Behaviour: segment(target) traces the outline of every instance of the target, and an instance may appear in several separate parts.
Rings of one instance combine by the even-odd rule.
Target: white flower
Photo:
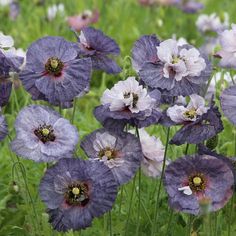
[[[181,47],[182,46],[189,43],[187,41],[185,38],[181,37],[178,39],[177,40],[176,34],[173,34],[172,37],[172,39],[177,41],[177,45]]]
[[[147,110],[151,111],[155,104],[155,99],[151,98],[148,94],[146,89],[135,80],[135,77],[129,77],[124,81],[120,81],[116,84],[115,84],[113,88],[105,90],[101,99],[101,103],[104,105],[106,104],[110,104],[109,108],[111,112],[112,111],[121,111],[127,109],[133,113],[137,113],[141,111],[147,111]]]
[[[0,6],[4,6],[3,7],[8,5],[13,2],[11,1],[13,0],[0,0]]]
[[[12,37],[8,35],[4,35],[1,31],[0,34],[0,48],[4,49],[6,48],[10,48],[14,46],[14,41]]]
[[[142,146],[142,150],[144,157],[142,160],[141,167],[142,170],[145,175],[151,177],[157,177],[161,175],[162,168],[164,155],[164,147],[160,139],[153,136],[151,136],[144,130],[146,129],[140,129],[139,131],[141,146]]]
[[[220,65],[224,67],[236,67],[236,25],[234,24],[232,24],[232,29],[230,30],[226,30],[221,33],[219,37],[220,43],[222,48],[221,51],[218,52],[218,54],[221,58]]]
[[[196,22],[196,25],[199,30],[199,31],[204,32],[210,31],[219,32],[227,28],[229,23],[229,18],[227,13],[224,14],[224,22],[221,22],[220,18],[215,14],[217,13],[213,13],[210,15],[203,14],[199,16]]]
[[[196,121],[198,116],[200,116],[207,112],[208,108],[206,107],[205,106],[205,99],[200,96],[196,94],[192,94],[194,95],[190,95],[190,101],[187,107],[175,105],[174,106],[167,109],[167,114],[170,118],[170,119],[176,123],[182,123],[186,121]]]
[[[164,64],[163,73],[164,71],[164,77],[169,78],[173,75],[175,80],[180,81],[183,77],[190,76],[199,76],[206,66],[205,60],[201,57],[199,52],[197,49],[193,48],[188,49],[179,47],[177,41],[172,39],[170,39],[163,41],[157,48],[157,53],[158,57]]]
[[[98,153],[102,153],[103,156],[99,157],[101,158],[96,158],[96,159],[101,161],[110,168],[112,168],[120,166],[124,163],[124,159],[118,157],[116,158],[111,158],[112,154],[112,151],[114,151],[116,146],[117,139],[113,136],[106,132],[104,133],[98,133],[96,134],[96,138],[93,143],[93,147]]]
[[[57,15],[58,14],[64,15],[64,10],[65,12],[64,5],[61,3],[57,5],[55,4],[49,7],[48,6],[47,13],[47,17],[49,21],[52,21]]]

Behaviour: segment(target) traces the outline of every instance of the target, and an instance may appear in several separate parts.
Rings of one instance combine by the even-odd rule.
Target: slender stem
[[[73,111],[71,119],[71,123],[73,124],[74,123],[74,119],[76,110],[76,104],[77,100],[75,97],[73,107]]]
[[[131,209],[133,198],[134,191],[135,187],[135,185],[136,175],[133,180],[133,183],[131,193],[130,201],[128,211],[128,215],[125,227],[125,231],[124,236],[127,235],[129,222],[130,219]]]
[[[215,228],[214,232],[214,236],[217,236],[217,230],[218,232],[217,227],[217,212],[215,212],[214,215],[214,230]]]
[[[173,215],[173,210],[170,209],[170,214],[169,218],[166,232],[166,236],[168,236],[169,232],[171,228],[171,224]]]
[[[162,182],[164,176],[164,172],[166,163],[167,152],[169,143],[170,131],[170,127],[168,127],[167,130],[166,140],[165,147],[163,163],[162,168],[160,180],[157,192],[157,196],[155,209],[154,216],[154,220],[152,228],[152,235],[154,236],[155,234],[157,222],[158,207],[160,195],[161,190]]]
[[[183,154],[187,155],[188,153],[189,145],[188,142],[186,146],[185,153]]]
[[[121,211],[121,207],[123,199],[123,193],[124,189],[123,191],[124,186],[121,186],[121,191],[120,198],[119,209],[118,213],[119,211],[119,219],[120,217]]]
[[[186,228],[186,236],[190,236],[191,234],[192,228],[193,216],[191,215],[189,215],[188,222]]]
[[[227,232],[227,236],[230,236],[231,234],[231,225],[232,221],[231,223],[233,209],[234,201],[234,195],[233,195],[230,201],[229,209],[228,218],[228,223]]]
[[[110,236],[112,236],[112,220],[111,211],[109,211],[109,230]]]

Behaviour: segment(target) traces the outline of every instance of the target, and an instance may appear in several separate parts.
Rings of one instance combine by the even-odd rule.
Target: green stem
[[[128,231],[129,219],[130,221],[131,208],[133,200],[133,197],[135,186],[136,175],[133,180],[133,183],[131,193],[130,201],[128,211],[128,215],[125,227],[125,231],[124,236],[126,236]]]
[[[111,211],[109,211],[109,230],[110,236],[112,236],[112,220]]]
[[[171,224],[173,215],[173,210],[170,210],[170,214],[169,218],[166,232],[166,236],[168,236],[171,228]],[[170,234],[171,236],[171,233]]]
[[[74,119],[76,110],[76,103],[77,99],[75,97],[73,107],[73,111],[71,119],[71,123],[73,124],[74,123]]]
[[[121,209],[123,197],[123,193],[124,189],[123,191],[124,186],[121,186],[121,191],[120,198],[119,209],[118,213],[119,211],[119,217],[120,219]]]
[[[192,215],[189,215],[188,222],[186,228],[187,229],[186,232],[186,236],[191,236],[192,227],[193,217]]]
[[[157,196],[155,209],[154,216],[154,220],[152,228],[152,236],[155,236],[156,227],[157,223],[158,207],[159,200],[160,196],[161,189],[163,177],[164,177],[164,173],[166,162],[167,152],[169,143],[170,131],[170,127],[168,127],[167,130],[166,140],[165,147],[163,163],[162,168],[161,174],[160,181],[157,192]]]

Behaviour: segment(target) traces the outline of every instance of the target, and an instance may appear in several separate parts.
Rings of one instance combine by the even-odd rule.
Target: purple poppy
[[[89,157],[101,161],[110,168],[116,180],[119,185],[123,184],[129,181],[135,174],[140,165],[142,158],[142,151],[141,146],[139,141],[133,134],[127,133],[122,133],[118,134],[104,129],[99,129],[85,137],[81,144],[81,147]]]
[[[186,96],[194,93],[198,93],[203,85],[207,82],[210,76],[211,72],[211,65],[208,59],[203,56],[197,49],[187,44],[179,46],[177,41],[173,39],[169,39],[160,43],[157,47],[157,56],[159,61],[155,63],[151,62],[145,62],[139,72],[140,77],[145,84],[153,89],[157,88],[162,90],[163,95],[174,96],[180,96],[178,95]]]
[[[178,7],[183,11],[187,13],[196,13],[200,10],[204,8],[204,5],[201,3],[195,0],[178,0],[177,4],[177,8]]]
[[[196,155],[192,156],[187,156],[179,158],[168,165],[165,172],[164,184],[169,197],[169,204],[173,209],[196,215],[202,214],[207,212],[216,211],[222,208],[232,196],[234,183],[234,175],[227,163],[216,157],[209,155]]]
[[[77,44],[67,41],[61,37],[55,37],[47,36],[49,37],[44,37],[31,44],[26,55],[26,64],[19,77],[20,78],[25,89],[32,95],[32,99],[46,100],[53,105],[65,104],[64,103],[70,102],[77,96],[83,93],[89,86],[91,74],[91,60],[88,58],[79,58],[79,49]]]
[[[190,102],[187,107],[175,105],[172,107],[168,108],[166,113],[170,120],[170,122],[166,121],[163,121],[162,125],[170,126],[176,124],[183,125],[181,129],[177,132],[171,140],[170,143],[171,144],[181,145],[185,143],[197,144],[202,142],[213,137],[217,134],[223,130],[223,125],[221,119],[221,115],[213,101],[210,107],[205,107],[205,102],[203,98],[198,95],[194,94],[190,96]]]
[[[225,116],[235,125],[236,125],[236,103],[235,105],[236,99],[236,85],[234,85],[228,88],[223,91],[220,98],[221,104],[222,109]]]
[[[78,142],[78,132],[76,127],[72,126],[69,121],[63,118],[56,112],[50,108],[45,106],[35,105],[30,105],[30,106],[23,108],[19,113],[16,119],[15,126],[16,132],[16,136],[15,140],[11,143],[11,147],[14,152],[18,155],[24,158],[33,160],[37,162],[47,162],[56,161],[61,158],[64,158],[64,155],[68,155],[66,156],[71,158]]]
[[[156,63],[159,61],[157,54],[157,46],[159,46],[160,42],[156,35],[144,35],[134,43],[134,45],[132,49],[132,65],[136,72],[139,72],[145,62],[149,62]]]
[[[76,159],[62,159],[54,166],[47,170],[41,182],[39,191],[41,198],[48,208],[49,218],[50,223],[53,225],[53,228],[59,231],[67,231],[71,229],[76,230],[83,229],[90,226],[94,217],[98,217],[111,209],[116,198],[117,192],[117,185],[113,175],[109,168],[101,162]]]
[[[6,106],[5,105],[8,103],[10,96],[12,88],[12,82],[8,79],[2,79],[4,78],[0,79],[0,107]]]
[[[157,107],[158,102],[155,96],[157,96],[156,90],[152,93],[148,93],[147,89],[145,88],[136,81],[134,77],[130,77],[123,81],[119,81],[113,88],[105,90],[103,95],[101,99],[102,105],[95,108],[94,114],[98,121],[102,123],[105,128],[111,129],[124,126],[128,123],[139,128],[146,127],[152,124],[157,123],[161,116],[161,112]]]
[[[95,29],[91,27],[86,27],[81,30],[79,37],[78,35],[77,37],[81,53],[83,55],[86,57],[90,57],[92,61],[92,65],[93,69],[98,70],[102,70],[109,74],[116,74],[121,72],[121,68],[118,66],[116,62],[109,57],[109,55],[113,55],[116,56],[120,54],[120,49],[116,42],[112,39],[104,34],[102,31]]]
[[[0,141],[1,141],[5,138],[8,133],[8,129],[6,121],[4,116],[2,115],[1,114],[1,108],[0,111]]]

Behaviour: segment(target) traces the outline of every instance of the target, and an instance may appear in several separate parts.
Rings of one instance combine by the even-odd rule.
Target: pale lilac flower
[[[140,143],[141,141],[142,150],[144,158],[142,160],[141,164],[141,168],[143,172],[146,176],[153,177],[155,178],[160,176],[162,171],[163,162],[164,156],[164,147],[160,139],[154,136],[150,136],[145,130],[144,128],[140,129],[139,128]]]
[[[234,24],[232,24],[232,29],[223,31],[220,35],[219,38],[222,49],[221,47],[221,50],[216,54],[221,57],[220,66],[230,68],[236,68],[236,25]]]
[[[183,122],[190,121],[196,121],[198,117],[203,115],[203,114],[207,112],[208,108],[206,107],[205,106],[205,99],[200,96],[196,94],[192,94],[194,95],[190,95],[190,101],[187,107],[176,105],[167,109],[167,114],[170,118],[173,121],[178,124],[185,123]]]

